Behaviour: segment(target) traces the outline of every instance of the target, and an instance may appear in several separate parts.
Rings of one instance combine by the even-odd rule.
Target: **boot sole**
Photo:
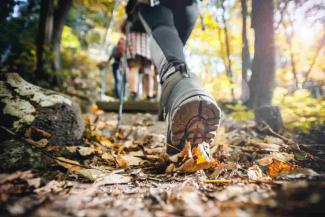
[[[181,150],[186,141],[191,142],[192,146],[199,144],[203,142],[212,143],[219,125],[221,112],[219,108],[215,102],[208,97],[203,95],[194,96],[187,99],[174,108],[169,120],[168,137],[169,142],[174,146],[178,148],[177,149],[168,146],[167,153],[172,154],[176,153]]]

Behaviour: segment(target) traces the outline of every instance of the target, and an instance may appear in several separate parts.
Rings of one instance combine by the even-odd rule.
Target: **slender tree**
[[[42,0],[40,13],[38,34],[37,39],[37,70],[36,75],[41,79],[43,78],[47,71],[55,71],[59,70],[61,66],[60,62],[60,58],[61,38],[65,19],[72,4],[72,0],[61,0],[57,1],[51,0]]]
[[[230,42],[229,35],[228,26],[226,18],[226,9],[224,4],[225,2],[225,0],[220,0],[222,1],[218,1],[218,3],[222,10],[222,15],[221,15],[223,26],[224,37],[225,47],[226,48],[225,53],[224,59],[226,70],[227,75],[229,78],[232,84],[233,84],[233,72],[232,65],[231,54],[230,50],[231,50],[230,46]],[[234,101],[234,90],[232,87],[231,92],[232,98]],[[221,36],[221,32],[219,32],[219,37]],[[223,47],[224,46],[220,47],[223,48]]]
[[[315,54],[308,69],[305,74],[305,78],[303,82],[304,83],[306,83],[310,77],[311,71],[312,73],[313,68],[316,63],[319,56],[325,44],[325,32],[322,37],[320,39],[318,43],[317,42],[316,50]]]
[[[241,4],[242,22],[242,94],[241,98],[244,102],[245,101],[249,98],[249,94],[248,92],[249,90],[247,86],[248,82],[248,73],[247,73],[250,68],[251,63],[249,49],[249,43],[247,35],[247,19],[248,13],[247,4],[247,0],[241,0]]]
[[[287,45],[288,45],[290,56],[291,71],[293,75],[294,79],[294,83],[295,89],[298,89],[299,87],[299,83],[296,66],[295,56],[294,54],[292,41],[294,37],[295,33],[293,27],[293,22],[290,16],[290,14],[286,13],[288,18],[288,22],[291,27],[291,30],[289,30],[289,29],[286,22],[282,22],[284,28],[284,32],[286,40]]]

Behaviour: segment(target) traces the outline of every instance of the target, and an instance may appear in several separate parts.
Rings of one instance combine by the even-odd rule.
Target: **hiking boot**
[[[190,141],[193,147],[194,146],[203,142],[211,143],[215,137],[216,131],[219,125],[220,117],[221,112],[213,97],[208,92],[204,90],[193,75],[185,71],[180,70],[169,76],[162,84],[162,93],[161,102],[167,122],[167,143],[173,145],[167,147],[167,153],[171,155],[175,154],[182,150],[186,141]]]

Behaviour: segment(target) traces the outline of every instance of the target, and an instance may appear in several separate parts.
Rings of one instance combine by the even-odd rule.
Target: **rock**
[[[7,73],[0,76],[0,125],[6,127],[20,136],[24,135],[26,130],[32,126],[45,131],[51,135],[49,143],[61,145],[65,145],[78,143],[82,137],[85,128],[79,106],[69,97],[60,93],[42,88],[34,85],[26,81],[16,73]]]

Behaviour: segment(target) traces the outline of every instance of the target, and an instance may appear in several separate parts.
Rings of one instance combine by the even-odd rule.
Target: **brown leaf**
[[[125,160],[123,161],[126,161],[128,166],[137,166],[142,164],[143,162],[143,160],[141,158],[129,155],[125,155],[121,157]]]
[[[285,152],[274,152],[270,154],[269,154],[258,160],[257,161],[259,165],[261,165],[266,166],[270,164],[275,160],[285,163],[289,161],[294,159],[294,154],[289,154]]]
[[[186,141],[186,142],[183,149],[179,154],[180,158],[183,160],[188,159],[186,158],[191,158],[192,156],[191,147],[191,143],[188,141]]]
[[[223,171],[228,170],[234,170],[238,168],[239,166],[238,164],[233,162],[228,162],[230,163],[221,163],[215,167],[214,172],[209,176],[213,178],[218,178]]]
[[[119,167],[123,168],[127,168],[128,166],[128,164],[121,155],[117,155],[115,159]]]
[[[35,127],[31,127],[27,129],[25,133],[25,137],[28,138],[35,140],[38,140],[42,138],[49,139],[50,139],[52,135],[49,133],[41,129]]]
[[[96,180],[96,179],[101,177],[105,174],[103,172],[97,169],[90,168],[90,169],[79,166],[77,165],[80,165],[79,162],[64,158],[65,157],[58,157],[58,160],[55,161],[61,166],[65,168],[71,173],[81,176],[88,179],[92,181]]]
[[[98,186],[108,185],[117,184],[125,184],[131,182],[132,178],[130,176],[115,174],[117,173],[111,173],[105,176],[100,178],[101,179],[96,180],[95,185]]]
[[[35,141],[31,139],[25,139],[26,142],[34,146],[39,148],[43,148],[47,146],[48,144],[48,140],[46,139],[41,139],[37,141]]]

